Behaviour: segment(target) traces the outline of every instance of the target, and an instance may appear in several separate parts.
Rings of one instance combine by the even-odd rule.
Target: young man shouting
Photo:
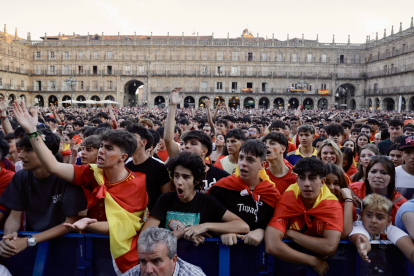
[[[287,155],[286,159],[290,164],[294,165],[301,159],[307,157],[316,157],[317,153],[317,151],[312,145],[313,137],[315,133],[314,127],[312,126],[307,125],[303,125],[298,128],[297,133],[301,146],[295,151],[291,152]]]

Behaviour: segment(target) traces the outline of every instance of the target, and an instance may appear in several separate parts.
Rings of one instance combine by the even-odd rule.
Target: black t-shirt
[[[162,194],[150,213],[150,215],[156,216],[161,222],[159,227],[171,230],[172,231],[181,230],[188,225],[196,225],[208,222],[222,222],[222,218],[227,210],[223,205],[214,198],[206,194],[197,192],[193,199],[189,202],[185,203],[178,198],[176,191],[166,193]]]
[[[26,231],[44,231],[54,227],[64,222],[66,217],[77,215],[78,212],[86,209],[86,200],[82,187],[73,185],[53,175],[49,175],[46,179],[37,179],[31,170],[27,171],[20,170],[13,177],[0,199],[0,203],[12,210],[19,211],[24,211],[26,215]]]
[[[207,191],[209,190],[211,186],[221,179],[226,177],[230,175],[225,171],[216,167],[207,164],[205,165],[209,167],[209,169],[206,174],[206,175],[199,185],[201,188],[204,187],[204,190]]]
[[[260,228],[265,230],[268,224],[273,216],[274,212],[274,208],[266,203],[260,200],[258,206],[251,195],[241,196],[240,191],[232,190],[221,187],[214,187],[210,190],[210,194],[214,197],[226,207],[230,211],[234,213],[238,216],[250,226],[250,231]]]
[[[151,157],[150,156],[147,160],[140,164],[135,165],[132,160],[126,164],[126,168],[130,169],[133,172],[140,172],[146,174],[146,187],[149,199],[148,206],[149,210],[151,210],[161,194],[161,187],[170,181],[169,173],[165,165],[156,160]]]

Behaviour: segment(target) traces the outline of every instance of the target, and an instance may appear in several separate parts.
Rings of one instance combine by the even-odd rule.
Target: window
[[[247,76],[252,76],[253,74],[253,67],[247,67]]]
[[[206,52],[202,52],[202,60],[207,60],[208,58],[208,53]]]
[[[79,74],[83,74],[84,72],[83,66],[78,66]]]
[[[65,65],[63,67],[63,74],[69,74],[69,66]]]
[[[37,52],[36,53],[36,57],[37,59],[41,59],[41,52],[39,51]]]
[[[50,81],[50,89],[54,91],[55,89],[56,91],[56,81]]]
[[[249,88],[253,89],[253,83],[251,82],[247,82],[247,88]]]
[[[144,74],[145,72],[145,66],[139,66],[139,73]]]
[[[253,52],[252,54],[251,52],[247,54],[247,61],[253,61]]]
[[[98,58],[98,53],[99,52],[95,51],[93,53],[93,58],[96,59]]]
[[[388,74],[388,66],[386,65],[384,65],[384,74]]]
[[[217,59],[218,61],[222,61],[223,59],[223,52],[217,52]]]
[[[208,85],[207,82],[208,81],[202,81],[201,84],[201,88],[204,90],[206,90]]]
[[[112,51],[108,51],[107,55],[108,59],[112,59]]]
[[[107,88],[110,90],[114,89],[113,88],[113,82],[111,81],[107,81]]]
[[[192,60],[193,58],[193,53],[191,52],[187,52],[186,55],[186,59],[188,60]]]
[[[386,49],[386,58],[390,57],[389,56],[389,49]]]
[[[263,94],[265,92],[267,92],[268,86],[268,84],[264,82],[262,84],[262,90]]]
[[[21,73],[25,73],[25,68],[24,64],[21,64],[20,68],[21,72]]]
[[[92,88],[96,90],[97,88],[98,90],[98,81],[92,81]]]
[[[231,69],[231,74],[232,76],[236,76],[239,75],[239,67],[237,66],[232,66]]]
[[[406,49],[406,44],[403,44],[402,47],[402,53],[405,53]]]
[[[25,85],[25,84],[24,80],[21,80],[21,88],[23,89]]]
[[[321,57],[321,62],[327,62],[327,55],[326,54],[322,54]]]
[[[68,60],[69,58],[69,53],[70,52],[66,51],[64,53],[64,59]]]
[[[80,89],[82,89],[83,91],[84,87],[84,81],[80,81],[79,83],[80,85]]]
[[[232,92],[236,92],[237,90],[237,82],[232,82]]]
[[[126,65],[125,68],[125,72],[126,74],[130,74],[131,70],[131,66],[130,65]]]
[[[50,57],[51,59],[55,59],[55,52],[51,51],[53,52],[50,52]]]
[[[378,59],[380,59],[380,52],[378,52]]]
[[[353,59],[353,63],[359,63],[359,55],[354,55]]]
[[[223,74],[224,72],[224,67],[222,66],[217,66],[216,69],[216,75],[220,75],[219,76]]]
[[[50,73],[53,74],[57,71],[55,71],[55,66],[50,66]]]
[[[262,74],[262,76],[268,76],[268,68],[267,67],[263,67],[261,68]]]
[[[220,82],[217,82],[217,90],[222,90],[223,85],[222,84],[224,83]]]
[[[3,85],[3,80],[4,79],[0,78],[0,87],[4,86]]]
[[[297,62],[298,60],[298,55],[296,54],[292,54],[292,62]]]
[[[202,66],[201,70],[201,74],[206,75],[208,71],[207,68],[207,66]]]
[[[262,61],[268,61],[268,54],[266,53],[262,53]]]
[[[41,74],[41,66],[40,65],[36,65],[35,68],[35,74]]]
[[[307,62],[312,62],[313,60],[313,58],[312,54],[307,54]]]
[[[107,74],[110,75],[112,74],[112,66],[107,66]]]
[[[93,66],[93,74],[96,75],[97,75],[98,71],[97,66]]]
[[[277,56],[277,61],[281,62],[282,60],[283,62],[283,54],[282,53],[278,53]]]
[[[163,87],[162,84],[163,84],[162,81],[157,81],[157,86],[158,88],[162,88]]]
[[[378,83],[374,83],[374,93],[377,93],[378,91]]]
[[[344,63],[344,55],[340,55],[339,62],[340,63]]]
[[[84,58],[84,54],[81,50],[81,52],[79,52],[79,58],[82,59]]]
[[[325,84],[321,84],[321,89],[327,89],[327,85]]]
[[[232,52],[232,61],[238,61],[238,54],[240,53],[236,52]]]

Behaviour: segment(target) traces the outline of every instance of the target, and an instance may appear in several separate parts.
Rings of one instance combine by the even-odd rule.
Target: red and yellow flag
[[[332,194],[327,186],[323,185],[320,193],[311,209],[307,210],[306,209],[300,197],[300,189],[297,183],[289,186],[289,187],[283,194],[276,207],[274,216],[270,222],[269,225],[281,219],[293,218],[302,215],[304,216],[306,224],[310,229],[312,226],[312,222],[309,216],[311,216],[332,226],[342,233],[343,231],[343,210],[337,198]]]
[[[318,92],[318,94],[323,95],[328,95],[329,93],[329,89],[319,89]]]
[[[123,273],[135,266],[138,265],[138,258],[137,243],[140,230],[148,216],[148,196],[146,190],[146,181],[145,174],[139,173],[131,173],[125,181],[108,189],[106,188],[103,170],[92,164],[89,166],[93,169],[95,179],[100,186],[98,191],[94,191],[91,195],[95,195],[96,198],[105,198],[105,212],[109,226],[110,242],[110,251],[120,271]]]

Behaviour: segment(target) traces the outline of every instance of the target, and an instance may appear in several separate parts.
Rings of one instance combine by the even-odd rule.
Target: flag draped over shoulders
[[[311,216],[330,225],[338,230],[338,231],[343,232],[343,210],[337,198],[332,194],[327,186],[323,185],[320,193],[311,209],[307,210],[306,209],[300,197],[300,189],[298,184],[292,184],[283,194],[276,207],[274,216],[269,224],[270,226],[274,220],[287,219],[293,218],[302,215],[304,216],[306,224],[310,229],[312,226],[312,222],[310,216]]]
[[[275,207],[276,203],[277,203],[281,196],[274,183],[270,179],[268,175],[266,174],[265,169],[261,169],[259,176],[262,181],[257,185],[252,192],[245,182],[240,178],[238,165],[234,174],[222,179],[213,185],[210,190],[216,187],[220,187],[225,188],[231,190],[240,191],[252,195],[253,199],[256,201],[262,200],[263,201],[272,207]]]
[[[138,235],[148,215],[147,205],[148,199],[146,188],[145,174],[139,173],[130,173],[128,178],[119,183],[107,184],[104,175],[103,170],[92,164],[90,166],[94,173],[94,177],[99,186],[94,189],[88,199],[88,207],[92,206],[100,199],[105,198],[105,211],[109,227],[110,243],[110,251],[120,271],[125,272],[138,264],[138,256],[137,245]]]

